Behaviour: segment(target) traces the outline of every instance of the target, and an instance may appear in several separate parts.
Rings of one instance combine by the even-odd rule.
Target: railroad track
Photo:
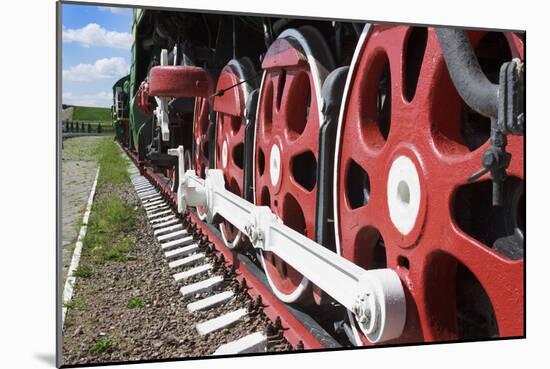
[[[236,337],[234,333],[227,342],[216,349],[213,355],[228,355],[274,351],[332,348],[340,347],[341,343],[324,329],[314,318],[303,312],[281,303],[270,291],[265,275],[251,259],[241,254],[235,254],[225,247],[218,230],[201,221],[195,213],[188,211],[183,215],[176,212],[175,195],[166,184],[166,180],[146,167],[143,173],[132,163],[129,170],[134,187],[145,211],[155,237],[160,244],[169,267],[189,312],[197,316],[198,322],[195,327],[199,335],[205,335],[227,328],[232,329],[252,319],[264,320],[265,324],[260,324],[255,331]],[[131,152],[125,150],[129,157],[136,163],[136,156]]]

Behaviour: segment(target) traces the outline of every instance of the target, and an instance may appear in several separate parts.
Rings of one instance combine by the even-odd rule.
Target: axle
[[[404,291],[397,273],[391,269],[365,270],[283,224],[281,220],[266,206],[257,206],[225,189],[223,174],[221,170],[211,169],[207,171],[205,179],[198,177],[193,170],[188,170],[180,178],[177,193],[178,211],[182,212],[188,207],[201,207],[206,209],[207,221],[211,223],[222,217],[246,234],[255,248],[274,253],[354,314],[360,327],[370,341],[376,343],[400,337],[404,327],[406,315],[406,307]],[[169,154],[177,156],[180,173],[184,173],[183,146],[169,150]]]

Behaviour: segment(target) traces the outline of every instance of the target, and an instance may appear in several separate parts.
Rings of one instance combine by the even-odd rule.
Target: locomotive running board
[[[170,149],[168,153],[178,157],[178,166],[180,177],[177,193],[178,212],[183,213],[188,206],[205,208],[207,215],[206,220],[211,223],[222,217],[233,225],[248,237],[255,248],[274,253],[354,314],[359,326],[370,342],[377,343],[400,337],[403,331],[406,317],[406,306],[404,290],[397,273],[390,269],[365,270],[288,227],[266,206],[257,206],[225,189],[225,185],[222,171],[215,169],[207,170],[205,179],[199,178],[193,170],[184,171],[184,148],[180,146],[176,149]]]

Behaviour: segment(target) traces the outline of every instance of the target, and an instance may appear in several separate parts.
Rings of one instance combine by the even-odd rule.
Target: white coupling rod
[[[225,189],[223,171],[209,168],[206,173],[206,179],[199,178],[193,170],[187,170],[180,180],[178,191],[178,211],[184,211],[187,206],[204,208],[207,213],[207,220],[210,224],[218,214],[249,237],[254,247],[266,251],[272,252],[349,310],[355,315],[358,325],[371,342],[380,342],[399,337],[403,331],[406,315],[405,294],[399,277],[393,269],[366,270],[349,261],[283,224],[281,220],[267,206],[257,206]],[[172,149],[168,152],[179,157],[179,163],[183,162],[183,147]],[[184,169],[181,163],[178,168]]]

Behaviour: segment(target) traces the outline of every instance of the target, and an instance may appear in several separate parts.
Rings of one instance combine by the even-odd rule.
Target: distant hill
[[[100,122],[98,121],[107,122],[111,122],[111,109],[107,108],[93,107],[73,106],[74,110],[72,116],[72,120],[77,121],[93,121]]]

